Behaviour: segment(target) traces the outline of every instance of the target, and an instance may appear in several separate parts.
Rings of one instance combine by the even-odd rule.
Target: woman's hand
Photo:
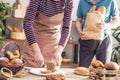
[[[59,45],[53,57],[51,58],[54,60],[55,60],[57,66],[60,66],[62,61],[62,56],[61,55],[64,47],[60,45]]]
[[[34,60],[35,58],[34,63],[35,64],[39,64],[38,68],[39,67],[43,67],[44,65],[44,59],[40,51],[38,50],[33,53],[35,53],[34,56],[35,54]]]
[[[42,55],[39,47],[37,43],[35,43],[30,46],[33,48],[34,52],[33,51],[34,55],[34,62],[32,63],[36,64],[38,64],[40,65],[36,67],[43,67],[44,65],[44,59]]]

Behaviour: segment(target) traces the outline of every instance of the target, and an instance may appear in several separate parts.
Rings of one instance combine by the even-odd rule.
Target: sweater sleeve
[[[60,45],[65,46],[68,40],[70,34],[71,28],[71,24],[72,18],[71,20],[72,16],[73,5],[73,1],[71,0],[66,0],[67,2],[66,3],[65,10],[64,14],[63,25],[61,33],[61,38],[59,44]]]
[[[38,0],[30,0],[29,6],[27,8],[26,14],[24,18],[23,26],[26,36],[27,39],[30,45],[33,43],[37,42],[36,41],[33,28],[33,22],[35,18],[38,7]]]

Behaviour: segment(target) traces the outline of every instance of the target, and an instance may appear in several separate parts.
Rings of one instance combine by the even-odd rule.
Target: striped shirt
[[[65,4],[65,8],[63,11],[63,7],[64,5],[62,1],[63,0],[58,1],[50,0],[30,0],[30,3],[27,9],[26,14],[24,20],[23,28],[24,28],[27,39],[30,45],[34,43],[36,43],[36,39],[34,33],[33,27],[31,26],[33,26],[33,22],[35,18],[37,10],[38,11],[39,11],[43,13],[45,15],[49,17],[53,16],[64,11],[64,16],[62,29],[61,34],[61,38],[59,44],[60,45],[65,46],[65,45],[67,42],[68,37],[70,33],[70,24],[72,19],[71,18],[73,6],[73,1],[71,0],[66,0]]]

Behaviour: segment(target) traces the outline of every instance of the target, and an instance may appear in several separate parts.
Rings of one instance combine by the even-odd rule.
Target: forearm
[[[38,50],[41,54],[41,51],[38,44],[36,43],[34,43],[29,46],[36,52],[38,52]]]
[[[62,45],[64,48],[66,46],[70,33],[71,29],[72,17],[73,3],[73,1],[72,0],[68,0],[68,3],[67,1],[64,13],[63,25],[61,33],[61,37],[60,40],[59,45]]]
[[[120,24],[120,18],[118,17],[113,17],[111,21],[110,22],[105,24],[106,27],[109,28],[114,28],[119,26]]]
[[[36,41],[33,29],[32,25],[33,27],[33,24],[36,14],[38,7],[38,2],[37,1],[39,0],[30,0],[29,6],[27,8],[26,14],[24,18],[23,25],[24,30],[26,35],[26,37],[30,45],[33,43],[37,42]]]
[[[62,45],[58,45],[58,51],[61,55],[62,54],[64,47]]]

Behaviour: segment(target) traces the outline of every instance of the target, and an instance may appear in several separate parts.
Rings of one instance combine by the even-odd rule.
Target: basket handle
[[[18,47],[19,53],[20,51],[20,45],[19,47],[18,43],[14,42],[11,41],[11,42],[4,43],[6,44],[1,48],[0,52],[0,56],[3,50],[4,52],[4,48],[8,45],[10,44],[14,44]],[[21,58],[21,53],[20,56]]]

